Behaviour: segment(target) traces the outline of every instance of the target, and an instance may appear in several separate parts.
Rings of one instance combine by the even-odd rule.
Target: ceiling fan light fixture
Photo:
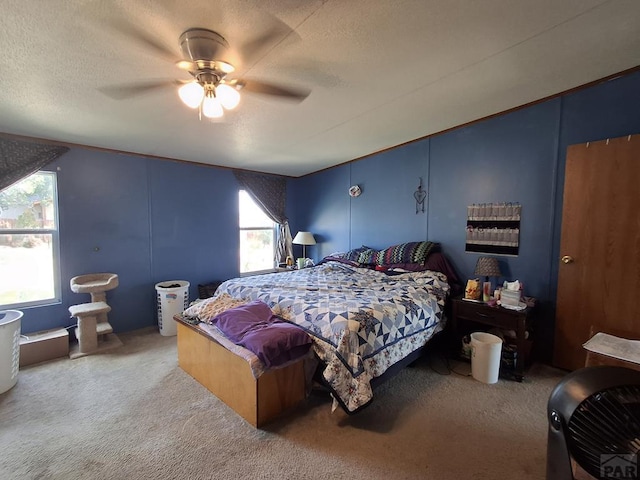
[[[203,100],[205,94],[203,86],[198,83],[199,82],[195,82],[190,82],[183,85],[178,89],[178,93],[180,98],[182,102],[190,108],[194,109],[199,107]]]
[[[222,106],[220,102],[212,93],[207,92],[207,94],[202,102],[202,113],[205,117],[210,118],[219,118],[223,116],[224,112]]]
[[[240,93],[234,88],[227,84],[221,83],[216,87],[216,91],[217,97],[224,108],[228,110],[234,109],[238,105],[240,101]]]

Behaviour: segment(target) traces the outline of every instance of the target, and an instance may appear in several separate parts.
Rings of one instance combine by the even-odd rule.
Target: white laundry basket
[[[22,312],[17,310],[0,311],[0,394],[5,392],[12,388],[17,382],[19,370],[20,338]]]
[[[188,281],[176,280],[174,281],[166,281],[155,284],[157,295],[157,301],[158,323],[161,335],[166,336],[172,336],[177,334],[177,323],[173,320],[173,316],[182,312],[188,307],[189,301],[189,288],[190,284]]]
[[[473,378],[487,384],[492,384],[498,382],[502,345],[502,339],[494,335],[483,332],[476,332],[471,334],[471,344],[472,350],[471,357]]]

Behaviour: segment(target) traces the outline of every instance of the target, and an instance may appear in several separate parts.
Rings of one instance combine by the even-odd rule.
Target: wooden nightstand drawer
[[[517,325],[518,312],[510,311],[496,307],[489,307],[485,305],[471,302],[461,301],[456,303],[457,317],[460,319],[480,322],[484,324],[506,329],[514,329]]]

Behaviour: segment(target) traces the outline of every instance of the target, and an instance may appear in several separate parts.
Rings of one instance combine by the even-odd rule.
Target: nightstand
[[[459,350],[461,337],[472,331],[478,324],[498,328],[502,330],[512,330],[516,332],[515,346],[517,354],[513,374],[517,381],[523,381],[525,368],[528,363],[531,341],[526,338],[526,332],[532,321],[532,308],[528,307],[520,311],[511,310],[499,306],[491,307],[484,303],[467,301],[459,297],[452,300],[451,330]]]

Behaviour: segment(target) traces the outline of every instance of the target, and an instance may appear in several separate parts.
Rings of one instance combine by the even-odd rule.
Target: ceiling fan
[[[100,90],[118,100],[167,86],[178,86],[178,95],[185,105],[199,111],[200,118],[204,117],[213,119],[222,117],[225,110],[234,109],[240,101],[240,91],[269,95],[296,101],[303,101],[310,93],[310,89],[296,88],[243,78],[232,78],[235,67],[230,63],[219,58],[229,46],[225,38],[215,31],[204,28],[190,28],[182,33],[179,38],[183,59],[176,62],[176,66],[189,72],[193,79],[189,81],[150,81],[133,85],[105,87]],[[159,51],[165,56],[172,55],[166,48],[140,32],[129,30],[128,34],[133,34],[149,46]]]

